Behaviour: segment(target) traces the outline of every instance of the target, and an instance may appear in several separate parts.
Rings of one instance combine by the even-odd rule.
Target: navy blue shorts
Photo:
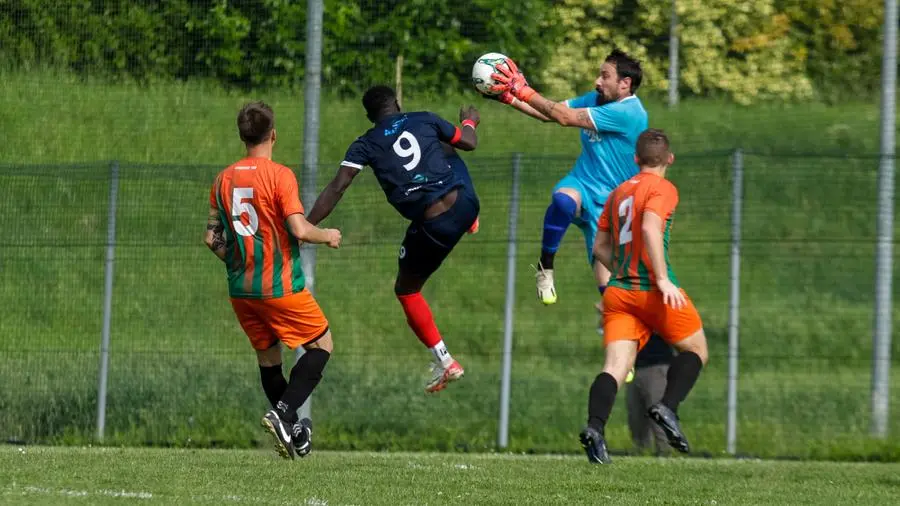
[[[424,279],[434,273],[474,222],[480,212],[480,202],[471,186],[465,185],[457,188],[458,196],[452,207],[440,215],[429,220],[413,222],[409,225],[399,252],[399,266],[401,270],[412,273]]]

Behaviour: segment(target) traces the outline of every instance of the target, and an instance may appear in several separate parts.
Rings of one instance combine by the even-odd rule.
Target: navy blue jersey
[[[451,123],[430,112],[410,112],[393,115],[383,119],[350,145],[341,165],[361,170],[365,166],[371,167],[389,202],[408,220],[420,220],[427,206],[454,188],[463,185],[463,181],[452,169],[441,146],[441,141],[453,144],[460,139],[461,130]]]

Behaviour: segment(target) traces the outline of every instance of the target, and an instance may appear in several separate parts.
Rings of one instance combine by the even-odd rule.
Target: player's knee
[[[414,275],[405,270],[401,266],[401,271],[398,275],[395,281],[394,290],[396,296],[412,295],[421,291],[425,281],[422,277]]]
[[[680,353],[684,353],[689,352],[695,354],[700,360],[702,365],[704,366],[708,363],[709,357],[707,344],[704,332],[702,329],[694,334],[678,343],[676,343],[676,347]]]
[[[625,383],[625,379],[633,366],[635,357],[628,353],[609,353],[608,351],[602,371],[614,377],[620,389]]]
[[[606,373],[612,376],[620,389],[625,385],[625,380],[631,367],[626,367],[623,361],[619,363],[613,363],[605,365],[602,372]]]
[[[578,202],[570,194],[560,191],[558,191],[553,193],[550,206],[552,210],[564,216],[568,217],[570,221],[574,219],[577,214],[578,208]]]
[[[395,295],[398,297],[410,295],[415,294],[421,290],[417,287],[413,286],[398,279],[395,283],[394,288]]]
[[[330,354],[333,352],[333,342],[332,335],[330,330],[328,330],[321,337],[314,341],[305,345],[304,346],[304,350],[309,351],[314,349],[318,349],[326,352]]]
[[[280,365],[282,361],[281,347],[277,341],[275,341],[272,346],[264,350],[256,350],[259,366],[264,367],[270,367]]]

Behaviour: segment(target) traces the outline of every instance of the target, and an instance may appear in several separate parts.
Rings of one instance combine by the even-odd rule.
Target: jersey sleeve
[[[350,145],[340,165],[362,170],[370,161],[370,149],[367,143],[363,137],[360,137]]]
[[[211,187],[209,195],[209,202],[210,208],[219,210],[218,199],[218,190],[221,180],[221,175],[218,175],[215,180]]]
[[[299,186],[295,174],[289,169],[285,167],[281,169],[278,174],[275,187],[275,201],[282,219],[293,214],[304,213],[304,209],[299,197]]]
[[[632,120],[628,105],[621,102],[615,102],[598,106],[594,106],[589,108],[591,119],[597,132],[607,132],[628,133],[632,128],[631,124]]]
[[[446,142],[452,145],[460,140],[462,133],[461,129],[455,125],[435,114],[430,113],[430,120],[435,126],[438,133],[438,138],[442,141]]]
[[[673,184],[667,180],[663,180],[661,184],[657,184],[649,191],[648,196],[643,209],[644,212],[649,211],[659,216],[661,220],[665,222],[673,213],[678,203],[679,199],[677,190]]]
[[[606,232],[610,232],[610,212],[612,197],[612,192],[608,197],[606,201],[600,216],[598,220],[598,230]]]
[[[591,107],[596,105],[597,101],[598,92],[594,91],[591,91],[587,93],[577,97],[566,100],[565,103],[568,107],[573,109],[580,108],[586,108]]]

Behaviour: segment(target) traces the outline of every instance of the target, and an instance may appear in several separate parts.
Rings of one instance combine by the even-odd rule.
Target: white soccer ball
[[[484,54],[477,59],[472,69],[472,80],[475,87],[480,93],[487,95],[499,95],[500,93],[489,90],[491,87],[499,83],[494,80],[491,75],[498,72],[496,66],[506,61],[507,57],[502,54],[493,52]]]

